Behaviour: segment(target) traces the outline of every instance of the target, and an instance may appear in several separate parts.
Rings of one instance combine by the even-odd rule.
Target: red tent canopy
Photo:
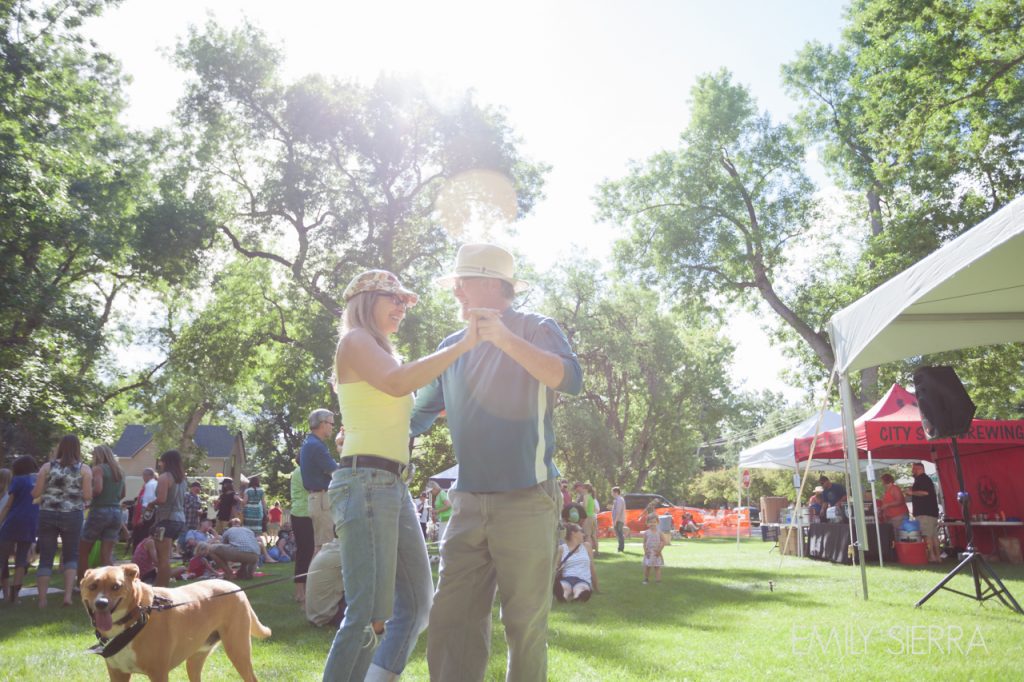
[[[898,384],[893,384],[885,396],[855,422],[857,446],[860,458],[864,459],[870,450],[874,459],[934,460],[948,455],[950,441],[946,439],[930,441],[925,437],[916,397]],[[957,439],[960,452],[964,454],[1004,449],[1008,447],[1024,447],[1024,421],[985,420],[975,419],[970,431]],[[794,445],[796,460],[802,463],[809,458],[812,441],[815,442],[814,459],[841,459],[843,455],[843,432],[841,428],[821,433],[816,437],[797,438]]]
[[[1024,518],[1024,421],[979,420],[975,419],[969,432],[957,439],[964,474],[965,490],[971,494],[973,513],[1017,519]],[[866,459],[869,450],[875,460],[930,460],[936,463],[948,515],[956,519],[961,515],[957,505],[958,482],[948,439],[928,441],[923,432],[916,397],[895,383],[883,398],[855,422],[856,439],[860,459]],[[843,458],[843,437],[842,428],[818,434],[813,458],[834,460]],[[995,553],[996,530],[990,528],[990,533],[975,533],[977,548],[986,553]],[[808,459],[813,437],[795,440],[796,462],[804,462]],[[1018,537],[1024,543],[1024,528],[999,528],[999,535]],[[963,529],[952,528],[956,547],[964,547]]]

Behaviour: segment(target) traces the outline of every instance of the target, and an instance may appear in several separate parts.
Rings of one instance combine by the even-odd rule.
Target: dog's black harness
[[[124,617],[116,621],[115,625],[122,625],[137,617],[136,621],[129,627],[111,639],[105,638],[96,629],[97,644],[87,650],[88,653],[98,654],[105,658],[109,658],[115,655],[125,648],[142,630],[148,622],[150,612],[155,610],[159,611],[168,608],[173,602],[165,597],[155,596],[151,606],[138,607]],[[95,617],[90,608],[90,615],[95,626]]]

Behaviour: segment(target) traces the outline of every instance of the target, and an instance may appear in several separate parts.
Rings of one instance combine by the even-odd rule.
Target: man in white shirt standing
[[[618,552],[624,552],[625,537],[624,532],[626,517],[625,501],[621,494],[620,488],[617,486],[612,488],[613,498],[613,502],[611,512],[612,521],[618,542]]]
[[[427,530],[431,515],[432,504],[430,494],[423,491],[416,502],[418,518],[425,541],[428,536]]]
[[[154,469],[148,467],[142,471],[143,485],[137,498],[132,519],[132,548],[136,546],[147,537],[154,522],[152,517],[148,522],[144,520],[143,513],[147,506],[156,499],[158,482]]]
[[[152,502],[156,499],[158,483],[155,472],[152,468],[145,468],[142,473],[142,477],[144,482],[142,490],[142,508],[144,509]]]

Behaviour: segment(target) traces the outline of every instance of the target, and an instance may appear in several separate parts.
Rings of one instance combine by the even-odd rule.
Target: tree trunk
[[[878,366],[861,369],[860,378],[860,404],[856,406],[856,412],[855,417],[859,417],[865,411],[867,406],[873,405],[878,399]]]
[[[209,403],[205,402],[197,406],[189,415],[185,423],[181,439],[179,443],[179,450],[185,455],[185,459],[195,451],[193,440],[197,429],[206,413],[213,407]]]
[[[835,358],[829,341],[826,335],[814,330],[779,298],[767,277],[759,272],[756,278],[758,290],[774,311],[808,343],[825,368],[831,370],[835,364]]]
[[[856,417],[865,412],[866,406],[874,404],[878,398],[878,366],[862,369],[860,376],[860,404],[856,406]],[[875,187],[866,192],[872,236],[877,236],[883,232],[884,228],[882,221],[880,196]],[[868,263],[869,267],[873,268],[875,263]]]
[[[867,190],[866,196],[869,210],[869,217],[871,225],[871,231],[873,236],[878,236],[884,229],[881,218],[880,196],[875,189]]]

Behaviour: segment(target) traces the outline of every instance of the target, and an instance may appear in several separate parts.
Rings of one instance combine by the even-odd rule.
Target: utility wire
[[[732,434],[728,438],[720,437],[710,442],[706,442],[699,445],[700,448],[725,445],[739,441],[752,439],[757,434],[764,432],[776,432],[780,433],[792,428],[802,422],[807,417],[804,417],[788,421],[783,418],[773,421],[768,421],[761,425],[744,431]]]

